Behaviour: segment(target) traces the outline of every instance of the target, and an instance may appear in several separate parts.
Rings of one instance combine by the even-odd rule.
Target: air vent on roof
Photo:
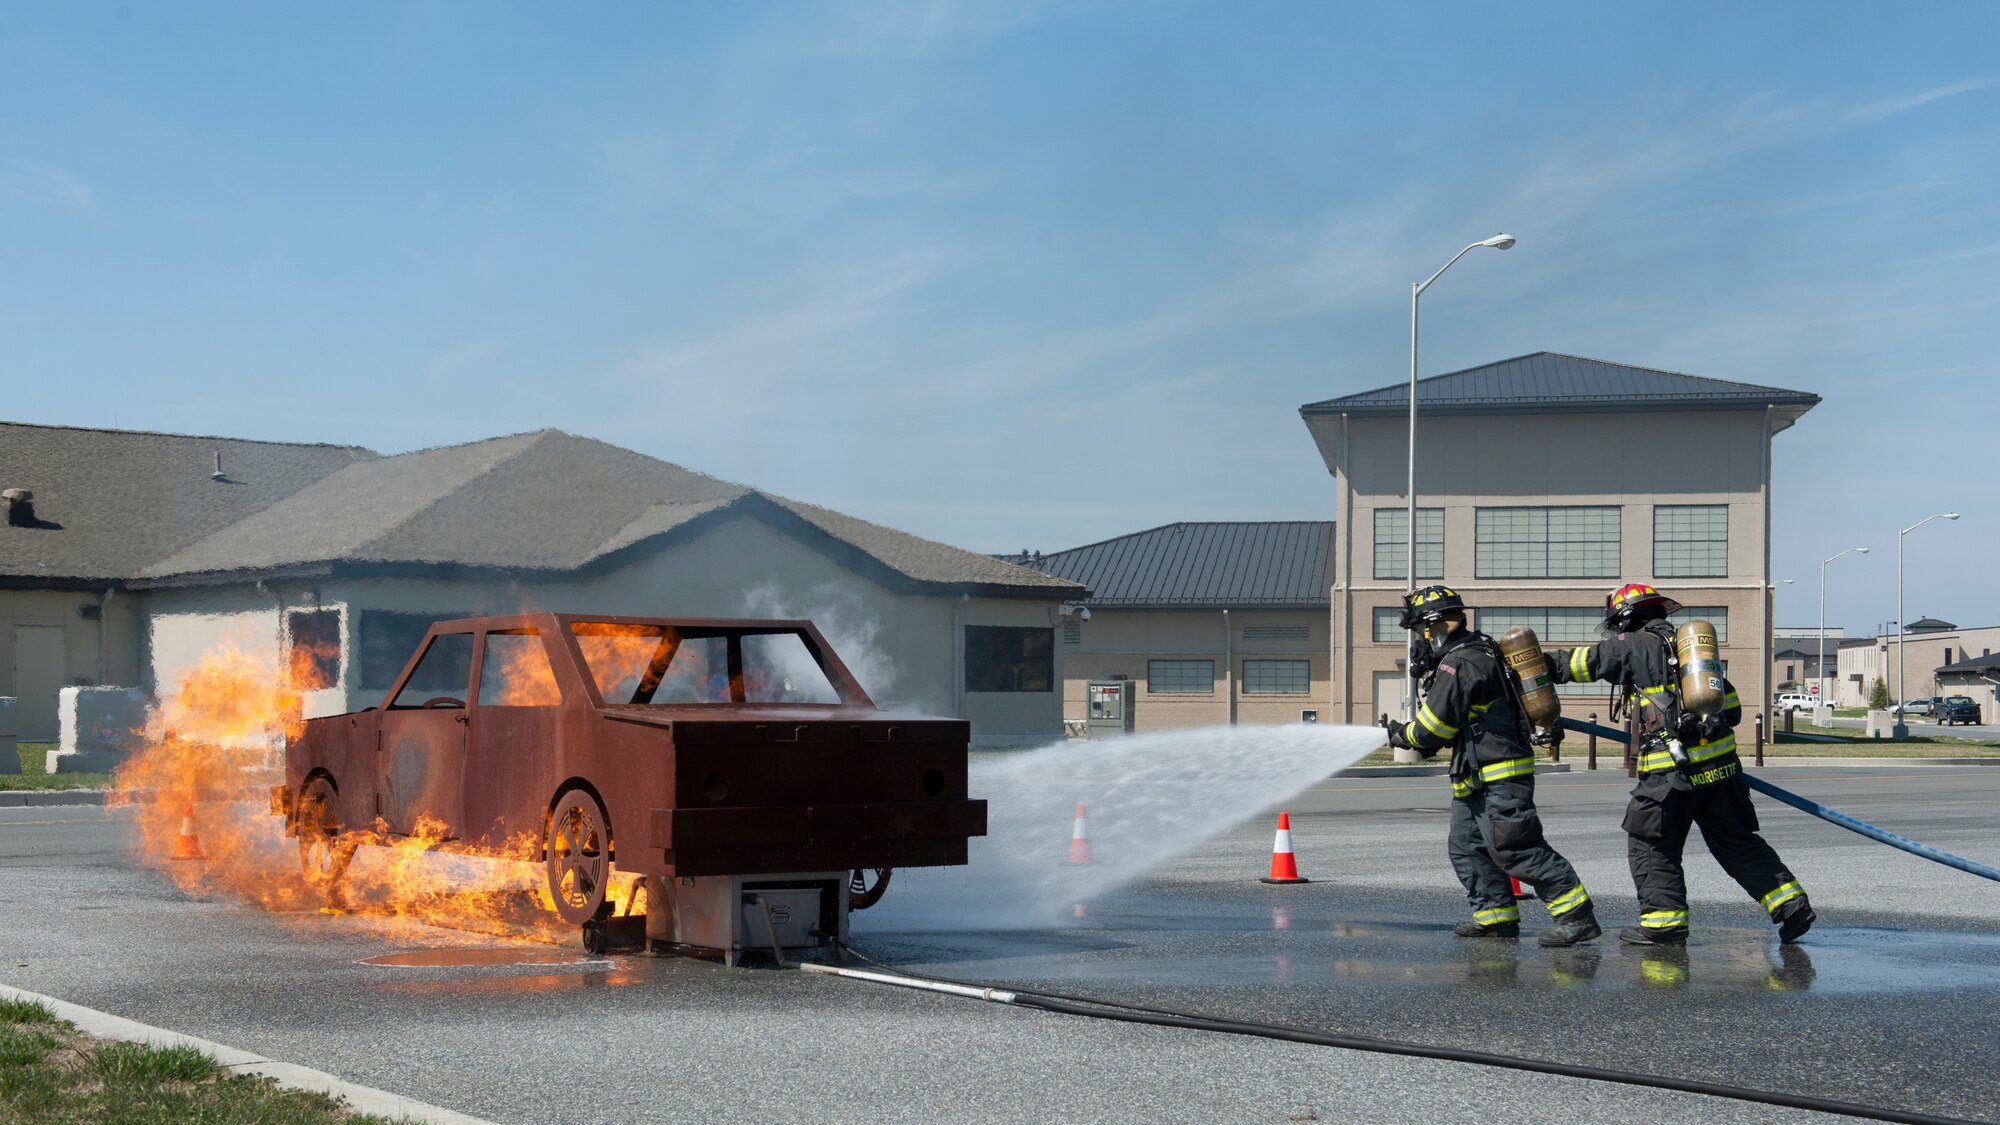
[[[214,453],[214,466],[211,476],[211,480],[221,481],[226,479],[222,464],[221,453],[217,449]]]
[[[33,494],[31,490],[18,488],[11,488],[0,492],[0,506],[4,506],[7,525],[22,527],[34,527],[39,525],[33,507]]]

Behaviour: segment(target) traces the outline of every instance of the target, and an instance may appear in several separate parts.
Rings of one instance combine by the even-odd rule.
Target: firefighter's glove
[[[1407,724],[1392,722],[1387,725],[1388,735],[1388,743],[1392,748],[1401,749],[1418,750],[1406,736]]]
[[[1702,718],[1700,725],[1700,740],[1705,743],[1714,743],[1731,733],[1731,725],[1720,715],[1712,715]]]
[[[1697,743],[1701,741],[1702,723],[1701,717],[1684,710],[1678,715],[1674,724],[1674,736],[1684,743]]]

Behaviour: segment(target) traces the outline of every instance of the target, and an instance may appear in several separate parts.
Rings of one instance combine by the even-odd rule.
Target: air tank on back
[[[1553,677],[1534,630],[1523,626],[1508,629],[1498,643],[1504,659],[1518,677],[1522,691],[1522,699],[1529,721],[1541,730],[1552,730],[1560,717],[1560,704],[1554,688]]]
[[[1719,715],[1724,708],[1725,686],[1716,632],[1710,621],[1696,619],[1688,621],[1676,630],[1674,644],[1679,667],[1681,706],[1686,711],[1703,716]]]

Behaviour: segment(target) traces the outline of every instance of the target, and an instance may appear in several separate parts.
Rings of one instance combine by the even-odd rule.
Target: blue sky
[[[1060,549],[1176,520],[1329,518],[1336,498],[1295,408],[1405,377],[1408,289],[1467,242],[1506,229],[1520,246],[1470,255],[1424,296],[1425,374],[1545,349],[1816,392],[1827,400],[1777,440],[1775,546],[1781,624],[1815,621],[1819,560],[1857,542],[1874,549],[1829,567],[1829,621],[1862,629],[1895,617],[1895,531],[1935,511],[1962,511],[1909,536],[1908,615],[1999,624],[2000,486],[1989,471],[2000,355],[2000,4],[1929,4],[789,3],[761,5],[0,5],[0,377],[7,419],[364,444],[387,453],[552,425],[978,550]]]

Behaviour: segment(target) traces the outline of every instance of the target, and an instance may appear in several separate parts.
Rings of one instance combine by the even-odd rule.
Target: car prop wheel
[[[888,886],[894,869],[885,867],[868,869],[857,868],[852,871],[849,887],[849,910],[864,910],[879,902]]]
[[[329,779],[323,776],[312,779],[304,788],[298,804],[297,836],[302,874],[310,888],[326,896],[329,906],[339,906],[344,877],[354,855],[356,841],[348,837],[339,818],[336,790]]]
[[[585,790],[573,789],[563,794],[552,812],[546,843],[548,891],[564,921],[579,925],[594,920],[607,911],[606,890],[610,875],[610,841],[607,818],[599,802]]]

